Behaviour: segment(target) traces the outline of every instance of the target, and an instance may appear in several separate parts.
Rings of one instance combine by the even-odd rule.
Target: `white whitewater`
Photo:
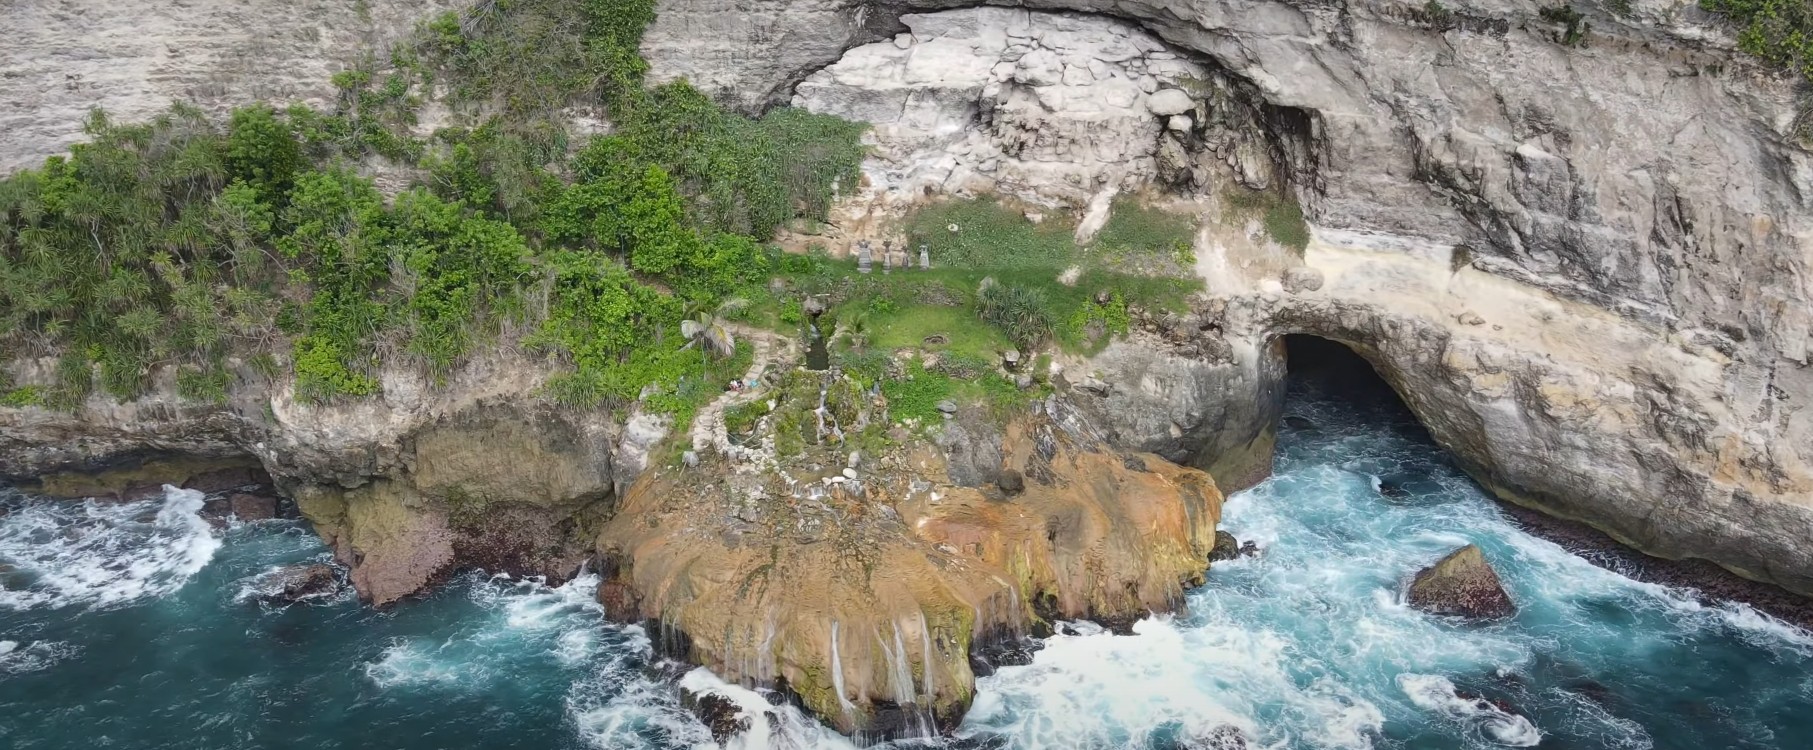
[[[214,529],[199,515],[205,496],[197,491],[165,487],[163,498],[129,503],[98,502],[30,502],[0,519],[0,558],[16,569],[11,575],[24,579],[22,587],[0,587],[0,607],[17,610],[74,606],[111,607],[176,591],[210,562],[221,543]]]

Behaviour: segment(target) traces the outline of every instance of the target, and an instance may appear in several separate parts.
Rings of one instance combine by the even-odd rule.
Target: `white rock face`
[[[1018,9],[976,8],[900,18],[911,31],[891,41],[859,46],[799,84],[793,105],[872,124],[877,156],[869,165],[870,178],[887,192],[912,200],[926,187],[949,193],[1001,192],[1038,202],[1082,204],[1105,186],[1142,183],[1155,176],[1159,138],[1170,116],[1194,110],[1196,102],[1179,87],[1207,76],[1206,70],[1168,53],[1166,44],[1132,26],[1095,17],[1030,12]]]
[[[1788,132],[1795,106],[1792,80],[1768,76],[1733,48],[1729,33],[1689,3],[1639,3],[1635,20],[1586,7],[1594,36],[1586,47],[1564,47],[1530,2],[1454,0],[1455,24],[1439,28],[1407,14],[1417,4],[1374,0],[1026,0],[1029,11],[1109,13],[1055,23],[1031,45],[982,26],[1023,11],[966,11],[970,26],[930,33],[937,22],[904,15],[916,41],[874,52],[866,43],[896,34],[891,16],[950,4],[913,0],[861,6],[836,0],[737,0],[734,14],[706,0],[666,0],[645,44],[661,76],[685,76],[747,104],[768,103],[798,80],[799,104],[879,121],[871,182],[910,201],[926,185],[949,193],[986,189],[1069,203],[1152,176],[1187,189],[1208,153],[1249,186],[1287,181],[1319,230],[1305,258],[1257,258],[1218,239],[1196,249],[1210,292],[1199,328],[1176,324],[1177,353],[1120,351],[1097,365],[1113,382],[1142,384],[1104,396],[1121,440],[1178,456],[1195,446],[1215,454],[1257,450],[1282,368],[1275,336],[1307,331],[1348,342],[1374,359],[1443,443],[1501,495],[1590,522],[1658,555],[1710,558],[1744,574],[1813,592],[1813,418],[1800,404],[1813,402],[1813,155]],[[1201,115],[1229,111],[1218,98],[1190,113],[1199,139],[1170,136],[1159,114],[1179,108],[1153,65],[1183,61],[1230,72],[1265,101],[1259,117],[1238,118],[1213,134]],[[1167,46],[1114,60],[1112,39],[1160,38]],[[1109,104],[1138,62],[1148,75],[1128,78],[1142,96],[1118,112]],[[1326,280],[1318,291],[1284,269],[1310,265]],[[708,25],[727,33],[696,44],[686,35]],[[1047,28],[1036,12],[1020,27]]]
[[[34,165],[78,140],[89,109],[100,106],[117,122],[145,121],[176,101],[192,103],[214,114],[256,100],[324,105],[334,95],[330,75],[351,66],[366,51],[410,32],[419,20],[465,3],[448,0],[141,0],[23,0],[5,3],[0,35],[0,173]]]

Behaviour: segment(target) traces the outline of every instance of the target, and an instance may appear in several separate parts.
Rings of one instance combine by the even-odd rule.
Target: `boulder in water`
[[[276,498],[245,493],[237,493],[229,496],[228,501],[232,515],[243,521],[258,521],[278,518],[278,502]]]
[[[1229,532],[1218,530],[1215,535],[1215,541],[1209,557],[1211,563],[1234,559],[1240,556],[1241,552],[1240,542]]]
[[[325,564],[308,564],[287,567],[273,573],[269,580],[270,588],[260,597],[267,602],[288,604],[327,598],[337,595],[342,585],[339,574],[332,566]]]
[[[1209,556],[1210,562],[1216,562],[1235,559],[1241,557],[1256,557],[1260,552],[1260,548],[1252,541],[1242,542],[1230,533],[1219,529],[1216,533],[1215,542]]]
[[[1482,619],[1497,619],[1512,616],[1517,608],[1504,590],[1496,571],[1487,563],[1478,545],[1467,545],[1451,553],[1416,575],[1409,589],[1409,604],[1417,609],[1434,614]]]
[[[724,747],[731,739],[752,729],[753,721],[736,701],[724,696],[707,692],[698,693],[682,690],[682,703],[707,727],[716,743]]]
[[[1178,742],[1178,746],[1184,750],[1246,750],[1249,746],[1246,736],[1238,727],[1224,723],[1204,732],[1183,738]]]

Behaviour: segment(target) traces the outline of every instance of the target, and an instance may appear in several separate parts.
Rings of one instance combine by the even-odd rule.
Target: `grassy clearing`
[[[1129,198],[1117,202],[1115,214],[1096,241],[1086,248],[1074,242],[1074,224],[1065,217],[1049,217],[1036,225],[1019,210],[989,199],[939,203],[925,207],[907,219],[906,228],[914,246],[925,244],[937,269],[930,274],[911,271],[893,276],[924,279],[935,275],[939,286],[962,295],[961,304],[973,317],[990,321],[993,334],[1028,352],[1050,344],[1071,352],[1092,353],[1105,346],[1111,336],[1127,332],[1129,306],[1157,310],[1182,310],[1189,295],[1202,288],[1190,269],[1194,227],[1188,219],[1143,206]],[[908,315],[948,320],[951,312],[927,310],[927,304],[908,304]],[[958,349],[1000,348],[998,342],[953,342]],[[986,279],[1012,294],[990,293],[985,301],[980,293]],[[935,307],[954,306],[947,299]],[[1063,283],[1068,271],[1073,283]]]
[[[1195,261],[1193,249],[1195,226],[1189,218],[1145,205],[1137,200],[1124,196],[1115,201],[1110,219],[1095,238],[1092,248],[1109,267],[1123,267],[1171,275],[1188,272]]]

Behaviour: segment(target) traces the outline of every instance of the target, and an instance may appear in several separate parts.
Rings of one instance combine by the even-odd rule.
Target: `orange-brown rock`
[[[628,491],[598,547],[618,563],[617,586],[603,586],[615,606],[684,633],[689,658],[736,682],[785,685],[825,719],[842,730],[889,734],[927,720],[948,726],[958,720],[975,690],[968,652],[979,640],[1024,632],[1052,618],[1087,617],[1120,624],[1176,606],[1184,589],[1206,571],[1222,497],[1207,474],[1148,455],[1121,454],[1039,416],[1028,416],[1006,429],[1002,466],[1024,476],[1024,490],[1015,496],[951,483],[940,451],[923,442],[864,460],[864,475],[789,481],[784,474],[708,462],[697,470],[650,472]]]

